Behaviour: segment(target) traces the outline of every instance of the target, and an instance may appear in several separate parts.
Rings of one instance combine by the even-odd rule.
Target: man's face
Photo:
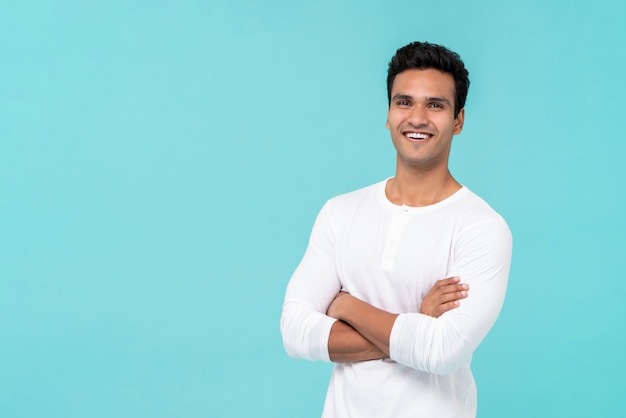
[[[432,69],[421,70],[417,69],[410,69],[397,74],[392,86],[391,99],[387,120],[387,127],[390,131],[393,143],[397,151],[397,157],[398,169],[407,168],[415,168],[425,170],[429,170],[447,165],[453,135],[460,133],[463,127],[464,115],[463,109],[454,118],[455,89],[454,80],[451,75]]]

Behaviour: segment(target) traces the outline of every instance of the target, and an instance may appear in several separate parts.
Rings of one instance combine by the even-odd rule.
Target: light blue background
[[[397,48],[415,39],[441,43],[460,53],[471,73],[465,132],[455,140],[451,165],[453,174],[506,217],[514,234],[515,248],[507,301],[498,322],[476,353],[473,364],[479,392],[479,417],[615,417],[626,413],[623,378],[626,371],[625,283],[621,273],[624,256],[624,128],[626,7],[619,1],[373,1],[89,1],[3,1],[0,5],[0,417],[319,417],[331,365],[289,359],[283,351],[278,325],[284,289],[305,248],[314,217],[327,198],[393,176],[394,154],[386,129],[386,65]]]

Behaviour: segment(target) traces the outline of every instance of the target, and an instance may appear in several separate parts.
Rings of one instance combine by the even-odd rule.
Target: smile
[[[408,132],[403,134],[408,138],[412,139],[419,140],[427,139],[433,136],[432,134],[424,133],[412,132]]]

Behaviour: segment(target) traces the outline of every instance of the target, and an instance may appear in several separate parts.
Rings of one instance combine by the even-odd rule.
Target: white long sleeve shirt
[[[443,201],[424,207],[396,206],[385,195],[385,181],[329,200],[318,214],[305,255],[293,275],[287,288],[281,320],[281,329],[286,350],[291,357],[329,361],[328,338],[335,319],[324,315],[338,291],[343,290],[376,307],[399,315],[394,323],[390,338],[390,359],[338,364],[334,366],[323,412],[324,418],[405,417],[476,417],[476,389],[470,366],[472,354],[494,323],[500,311],[505,295],[512,250],[511,234],[504,220],[480,198],[464,187]],[[422,299],[438,279],[457,276],[470,285],[469,296],[457,307],[436,319],[419,313]]]

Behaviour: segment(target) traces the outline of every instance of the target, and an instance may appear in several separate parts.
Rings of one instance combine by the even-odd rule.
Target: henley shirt
[[[471,355],[495,322],[504,300],[512,252],[512,238],[507,224],[489,205],[465,187],[438,203],[421,207],[397,206],[386,198],[385,181],[330,199],[318,213],[306,252],[288,284],[281,319],[281,330],[286,351],[292,357],[329,362],[328,338],[335,319],[326,315],[327,309],[339,291],[345,291],[378,308],[398,314],[390,335],[390,359],[334,364],[323,412],[323,418],[408,417],[441,418],[476,417],[476,386],[470,369]],[[468,297],[460,301],[460,306],[436,318],[419,313],[422,300],[438,279],[456,276],[469,285]]]

